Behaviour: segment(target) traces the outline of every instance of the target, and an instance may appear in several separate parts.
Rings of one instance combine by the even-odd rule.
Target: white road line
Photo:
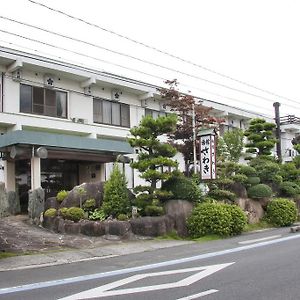
[[[209,290],[196,294],[181,298],[177,299],[178,300],[190,300],[197,299],[197,298],[205,296],[211,294],[218,292],[218,290],[212,289],[210,290]]]
[[[300,239],[300,233],[295,235],[289,236],[276,239],[270,241],[266,241],[254,244],[239,246],[239,247],[222,250],[214,252],[207,253],[194,256],[157,263],[128,268],[105,272],[74,277],[67,278],[35,283],[9,287],[5,288],[0,288],[0,295],[19,292],[27,291],[37,289],[63,285],[92,280],[111,277],[121,275],[163,267],[181,264],[224,255],[244,251],[251,249],[262,247],[297,239]]]
[[[239,242],[237,243],[240,244],[249,244],[253,243],[260,242],[272,239],[280,238],[283,235],[273,235],[275,236],[270,236],[258,239],[247,240]]]

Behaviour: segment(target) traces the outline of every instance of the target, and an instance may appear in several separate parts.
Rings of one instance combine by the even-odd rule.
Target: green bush
[[[285,181],[293,181],[297,180],[300,176],[300,169],[297,168],[294,162],[288,162],[290,163],[285,163],[281,165],[280,166],[280,174],[282,177],[284,182]]]
[[[230,227],[231,231],[231,235],[237,235],[241,233],[247,223],[247,218],[245,214],[241,208],[239,206],[235,205],[225,205],[224,207],[226,208],[231,215],[232,219],[231,225]]]
[[[86,211],[90,211],[94,209],[95,209],[96,205],[96,200],[93,198],[89,198],[91,199],[88,199],[84,202],[83,207],[84,210]]]
[[[272,190],[268,185],[264,184],[256,184],[258,185],[251,186],[248,190],[248,194],[249,198],[258,199],[262,198],[271,197],[272,193]]]
[[[260,183],[260,178],[256,176],[250,176],[247,178],[247,182],[246,183],[250,185],[256,185]]]
[[[237,182],[243,184],[247,183],[248,179],[248,177],[246,175],[242,174],[237,174],[232,176],[231,175],[231,179],[235,182]]]
[[[59,215],[63,217],[64,218],[66,218],[66,216],[68,208],[67,207],[63,207],[59,209]]]
[[[120,214],[126,214],[130,211],[131,207],[129,199],[129,194],[127,188],[127,182],[124,174],[120,170],[117,164],[115,164],[112,172],[108,180],[104,186],[104,191],[102,208],[105,214],[105,215],[109,216],[116,217]]]
[[[239,165],[239,168],[237,172],[238,173],[245,175],[248,177],[252,177],[257,176],[257,172],[256,172],[255,168],[252,167],[247,165]]]
[[[231,226],[232,218],[230,212],[224,208],[224,204],[218,203],[204,203],[196,206],[193,210],[191,216],[187,220],[187,225],[189,233],[192,238],[197,238],[206,235],[212,234],[216,234],[222,236],[229,236],[231,232]]]
[[[58,192],[56,196],[56,200],[61,203],[67,196],[69,192],[65,190],[62,190]]]
[[[71,220],[75,222],[79,221],[79,220],[84,218],[84,210],[78,207],[70,207],[66,212],[66,219],[67,219]]]
[[[280,168],[279,164],[273,161],[266,159],[258,158],[251,160],[251,166],[253,166],[257,172],[257,176],[260,177],[262,183],[268,183],[273,182],[276,175],[280,175],[279,172],[280,172]]]
[[[162,190],[165,190],[173,193],[172,199],[176,199],[185,200],[193,202],[197,202],[199,201],[201,196],[201,192],[200,190],[194,181],[187,178],[183,176],[175,176],[165,181],[162,185]]]
[[[297,219],[297,210],[296,206],[294,202],[290,200],[282,198],[278,198],[271,201],[270,201],[267,207],[266,216],[269,222],[275,225],[280,226],[288,226],[294,223]]]
[[[106,218],[106,216],[103,210],[104,209],[96,209],[88,216],[89,220],[98,221],[104,221]]]
[[[117,216],[117,220],[122,221],[127,221],[128,220],[128,216],[125,214],[120,214]]]
[[[163,207],[155,205],[147,205],[145,208],[145,214],[148,216],[160,216],[164,214],[164,210]]]
[[[48,209],[44,212],[44,216],[47,217],[55,217],[57,214],[57,210],[54,208],[50,208]]]
[[[232,192],[227,190],[219,189],[213,189],[209,191],[207,195],[208,196],[214,199],[219,200],[225,200],[234,201],[236,197],[235,193]]]
[[[296,183],[288,181],[284,181],[286,182],[282,182],[279,187],[280,191],[280,194],[283,196],[292,197],[296,195],[300,194],[300,186]]]

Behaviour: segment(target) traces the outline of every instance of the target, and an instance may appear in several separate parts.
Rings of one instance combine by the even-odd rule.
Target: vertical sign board
[[[200,136],[200,165],[201,179],[204,180],[216,179],[216,149],[215,136],[213,135],[203,135],[205,136]]]

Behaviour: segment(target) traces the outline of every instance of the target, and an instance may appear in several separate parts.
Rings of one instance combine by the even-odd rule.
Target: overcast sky
[[[281,103],[281,115],[294,114],[300,117],[300,62],[299,58],[300,52],[299,32],[300,28],[300,1],[294,0],[184,0],[100,0],[71,1],[55,0],[50,1],[33,0],[44,4],[53,9],[57,9],[103,28],[191,62],[189,64],[111,33],[68,17],[49,9],[33,3],[29,0],[1,1],[0,20],[0,45],[32,52],[82,64],[97,69],[115,73],[159,85],[163,85],[163,79],[177,78],[181,85],[182,91],[190,91],[194,95],[273,116],[273,102],[277,101]],[[9,21],[3,17],[36,26],[94,44],[99,47],[90,46]],[[126,55],[157,64],[155,66],[130,58]],[[125,55],[115,54],[100,47],[120,52]],[[15,36],[3,31],[21,35],[27,39]],[[40,40],[43,44],[31,41],[27,38]],[[71,51],[62,50],[57,48],[65,48]],[[237,81],[246,82],[247,86]],[[239,81],[231,80],[227,77],[233,78]],[[261,91],[265,89],[271,93]],[[249,86],[255,86],[261,90]],[[169,69],[181,71],[176,72]]]

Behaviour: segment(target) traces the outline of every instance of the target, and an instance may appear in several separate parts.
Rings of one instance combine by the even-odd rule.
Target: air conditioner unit
[[[19,69],[13,72],[12,73],[12,80],[15,81],[20,82],[22,78],[22,73],[21,69]]]
[[[77,123],[83,124],[87,124],[88,122],[88,120],[83,118],[78,118],[77,121]]]
[[[149,106],[149,103],[148,99],[143,99],[145,100],[141,100],[141,106],[145,108]]]
[[[55,80],[53,75],[49,74],[45,74],[44,77],[44,83],[45,87],[52,88],[53,88],[55,84]]]
[[[122,93],[121,91],[117,90],[112,90],[111,99],[114,101],[120,101],[120,100]]]

